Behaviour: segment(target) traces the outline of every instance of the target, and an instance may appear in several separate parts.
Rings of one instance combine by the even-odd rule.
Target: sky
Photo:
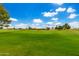
[[[49,27],[55,27],[57,25],[62,25],[66,23],[68,23],[71,27],[72,28],[79,28],[79,6],[78,8],[79,4],[79,3],[4,3],[3,5],[8,12],[10,16],[10,20],[12,20],[11,25],[9,26],[19,28],[25,28],[29,26],[33,27],[33,28],[37,27],[38,28],[44,28],[48,26]]]

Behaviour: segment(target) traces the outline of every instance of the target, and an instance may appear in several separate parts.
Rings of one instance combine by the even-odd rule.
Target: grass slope
[[[8,56],[6,55],[13,56],[76,56],[74,55],[78,56],[77,55],[79,56],[79,31],[77,30],[59,30],[61,31],[55,30],[47,30],[49,31],[45,30],[0,30],[0,55],[4,55]]]

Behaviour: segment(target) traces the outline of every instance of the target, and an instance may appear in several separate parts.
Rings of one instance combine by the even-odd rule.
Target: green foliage
[[[71,28],[66,22],[63,26],[63,29],[70,29]]]
[[[46,27],[46,30],[50,30],[50,27]]]
[[[28,29],[31,30],[32,30],[32,27],[29,26]]]
[[[63,26],[56,26],[55,29],[59,29],[59,30],[63,29]]]
[[[71,27],[66,23],[62,26],[56,26],[55,29],[60,29],[58,30],[63,29],[70,29]]]
[[[8,23],[6,26],[5,24],[5,27],[9,27]]]
[[[10,17],[8,13],[5,8],[4,8],[2,4],[0,6],[0,24],[3,28],[4,24],[6,25],[10,23],[11,21],[9,19]]]

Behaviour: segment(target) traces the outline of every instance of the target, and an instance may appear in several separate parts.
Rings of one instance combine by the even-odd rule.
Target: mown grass
[[[0,30],[0,55],[5,56],[79,56],[79,31],[77,30]]]

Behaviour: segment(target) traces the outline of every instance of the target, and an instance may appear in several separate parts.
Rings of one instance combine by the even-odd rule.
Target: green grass
[[[79,56],[79,31],[77,30],[0,30],[0,55],[5,56]]]

